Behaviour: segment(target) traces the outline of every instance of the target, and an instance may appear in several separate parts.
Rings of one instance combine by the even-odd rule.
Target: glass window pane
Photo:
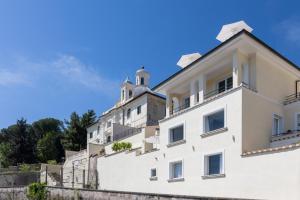
[[[227,89],[231,89],[233,85],[233,78],[231,77],[227,79],[227,84],[226,85]]]
[[[151,177],[156,177],[156,169],[151,169]]]
[[[221,154],[216,154],[218,155],[213,155],[208,157],[208,174],[211,175],[216,174],[220,174],[221,172]]]
[[[170,134],[170,142],[174,142],[178,141],[183,140],[183,126],[181,126],[171,129]]]
[[[224,92],[226,88],[225,89],[226,83],[226,82],[224,79],[222,82],[221,80],[218,84],[218,91],[219,93]]]
[[[209,131],[218,130],[216,129],[224,128],[224,110],[221,111],[216,113],[215,113],[206,117],[206,125],[209,127],[205,130]]]
[[[173,166],[173,177],[171,178],[178,178],[182,177],[182,163],[181,162],[179,163],[174,163]]]
[[[300,130],[300,114],[297,114],[297,130]]]

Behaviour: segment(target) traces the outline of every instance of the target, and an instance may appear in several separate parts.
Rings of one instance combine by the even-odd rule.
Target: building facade
[[[159,127],[154,134],[158,137],[141,141],[147,141],[153,145],[146,150],[141,148],[110,154],[106,153],[97,157],[97,167],[100,189],[109,190],[200,196],[257,199],[300,199],[300,81],[300,71],[298,67],[246,30],[242,29],[223,40],[220,45],[188,64],[184,63],[183,69],[173,75],[152,89],[166,97],[166,116],[159,121]]]

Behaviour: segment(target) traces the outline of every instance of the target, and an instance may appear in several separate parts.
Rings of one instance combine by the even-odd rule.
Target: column
[[[196,80],[194,80],[190,82],[190,105],[191,107],[195,105],[196,105],[197,101],[197,91],[198,93],[196,86]]]
[[[198,84],[199,88],[198,86],[199,90],[198,92],[199,98],[199,103],[202,103],[203,102],[205,98],[206,88],[206,78],[205,74],[201,74],[198,79],[198,82],[199,86]]]
[[[232,68],[233,84],[233,88],[234,88],[238,87],[241,83],[241,66],[240,62],[239,53],[237,49],[233,51],[232,60]]]
[[[166,118],[170,116],[173,109],[172,106],[172,95],[168,93],[166,95]]]

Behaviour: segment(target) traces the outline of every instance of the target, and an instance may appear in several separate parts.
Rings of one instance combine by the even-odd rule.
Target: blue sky
[[[29,122],[46,117],[54,117],[62,120],[68,118],[71,112],[83,113],[89,109],[94,109],[98,115],[116,102],[119,96],[119,86],[127,75],[133,80],[135,71],[143,64],[151,74],[151,86],[155,85],[180,69],[176,64],[181,55],[196,52],[204,53],[219,44],[215,38],[223,24],[244,20],[254,29],[253,33],[268,44],[294,62],[300,65],[300,4],[296,1],[232,1],[168,0],[132,0],[66,1],[59,0],[39,1],[20,1],[9,0],[0,2],[0,128],[6,127],[22,117],[26,118]]]

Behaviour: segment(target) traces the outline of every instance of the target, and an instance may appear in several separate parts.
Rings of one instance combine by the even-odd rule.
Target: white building
[[[229,34],[226,25],[219,36],[222,43],[188,65],[184,62],[182,69],[152,89],[166,96],[166,117],[159,121],[159,139],[152,138],[153,149],[138,148],[134,150],[115,153],[107,152],[97,158],[97,165],[99,184],[99,189],[138,192],[233,198],[299,200],[300,194],[300,71],[297,66],[250,33],[252,29],[245,26],[239,29],[234,28]],[[107,114],[114,122],[122,120],[112,110]],[[100,130],[108,131],[107,123],[110,119],[106,118],[105,123],[100,125]],[[105,140],[110,133],[100,134],[99,140]],[[143,137],[136,140],[141,142],[145,141]],[[91,140],[97,137],[92,135]]]
[[[165,114],[165,98],[149,89],[150,75],[143,67],[136,72],[136,84],[133,84],[127,77],[121,86],[120,91],[120,99],[113,107],[102,114],[98,120],[87,129],[87,149],[80,152],[68,152],[69,156],[66,156],[66,160],[64,164],[64,186],[71,187],[82,187],[86,186],[90,187],[97,188],[97,156],[102,155],[106,155],[106,156],[117,153],[111,149],[115,142],[128,142],[132,145],[131,149],[144,152],[158,147],[152,145],[154,144],[146,141],[152,138],[156,138],[155,134],[157,133],[158,125],[158,121],[164,118]],[[73,177],[73,170],[75,175]]]

